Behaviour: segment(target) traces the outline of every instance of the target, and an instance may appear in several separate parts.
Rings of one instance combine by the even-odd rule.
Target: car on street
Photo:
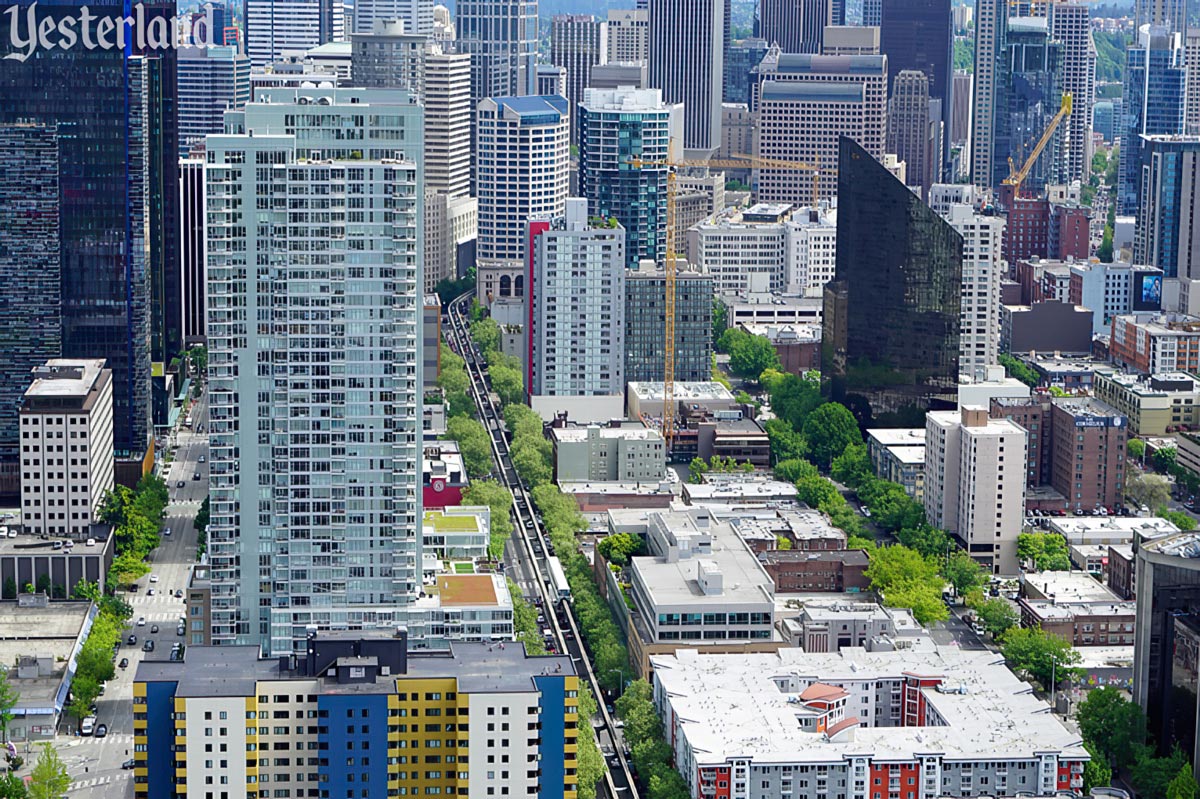
[[[181,624],[177,626],[176,633],[177,636],[185,636],[185,626]]]
[[[183,593],[182,589],[177,589],[174,593],[175,598],[182,599],[183,597]]]
[[[107,736],[108,729],[106,724],[100,724],[95,727],[94,737],[99,738],[103,738]]]
[[[144,643],[142,648],[144,652],[153,652],[155,647],[153,639],[147,639]]]
[[[132,759],[125,760],[120,767],[124,770],[129,770],[135,768],[135,760],[131,758]]]
[[[159,626],[156,624],[151,626],[150,631],[153,635],[159,632]]]
[[[126,658],[122,658],[118,665],[122,669],[126,669],[129,665],[129,660],[126,656]]]
[[[130,634],[127,639],[127,644],[131,646],[136,645],[138,641],[138,637],[134,634]]]
[[[93,716],[88,716],[81,721],[79,731],[81,735],[91,735],[95,732],[96,718]]]
[[[185,486],[185,481],[181,480],[177,482],[176,487],[179,489],[183,489]]]
[[[140,616],[137,620],[136,625],[140,627],[146,625],[146,620],[144,616]]]
[[[152,587],[148,589],[147,595],[150,596],[154,596],[156,593],[156,589]]]
[[[195,471],[193,475],[193,480],[198,481],[201,479],[201,474],[199,471]]]
[[[151,574],[149,580],[149,582],[153,583],[157,583],[159,580],[158,576],[155,574]]]
[[[862,510],[862,515],[867,518],[871,518],[871,512],[869,508],[863,505]]]
[[[199,464],[200,463],[205,463],[207,459],[205,455],[200,455],[198,459]]]
[[[172,531],[170,527],[164,529],[162,533],[165,536],[172,536]]]

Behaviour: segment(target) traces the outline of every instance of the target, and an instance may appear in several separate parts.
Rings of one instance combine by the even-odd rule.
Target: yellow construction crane
[[[1013,159],[1009,159],[1011,174],[1002,181],[1003,186],[1010,187],[1011,195],[1014,199],[1018,195],[1020,187],[1032,169],[1053,135],[1063,121],[1071,114],[1073,102],[1071,93],[1065,93],[1062,98],[1060,109],[1052,119],[1028,157],[1019,169],[1014,169]]]
[[[676,222],[675,211],[676,169],[694,167],[712,168],[805,170],[813,172],[813,208],[818,205],[818,168],[810,164],[736,154],[730,159],[690,160],[683,159],[645,160],[633,156],[627,161],[635,170],[650,167],[665,167],[667,172],[666,222],[665,299],[664,384],[662,433],[669,454],[673,438],[675,409],[673,399],[674,394],[675,346],[676,255],[674,247]]]

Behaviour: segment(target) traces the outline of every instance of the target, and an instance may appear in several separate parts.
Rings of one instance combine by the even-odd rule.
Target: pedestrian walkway
[[[131,733],[112,733],[100,738],[93,736],[76,736],[70,746],[82,746],[91,747],[117,745],[127,748],[132,748],[134,737]]]
[[[127,780],[132,776],[131,772],[127,771],[119,774],[93,777],[93,778],[73,781],[68,789],[71,792],[104,785],[115,782],[119,782]]]

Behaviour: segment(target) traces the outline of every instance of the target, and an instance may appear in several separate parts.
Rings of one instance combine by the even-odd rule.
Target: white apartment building
[[[393,628],[407,621],[406,608],[419,594],[421,581],[422,261],[419,214],[422,112],[406,90],[312,89],[271,91],[230,120],[230,129],[245,132],[208,137],[206,162],[208,310],[211,450],[209,551],[213,643],[260,644],[270,655],[303,651],[306,628]],[[329,202],[335,192],[346,202]]]
[[[1193,136],[1200,135],[1200,28],[1193,27],[1186,30],[1185,41],[1185,62],[1187,70],[1185,108],[1185,134]]]
[[[727,43],[723,34],[727,30],[726,5],[722,0],[648,0],[648,86],[661,90],[666,104],[684,104],[683,147],[695,154],[716,151],[722,142],[722,88],[724,76],[724,54]]]
[[[425,186],[427,192],[438,192],[457,197],[466,196],[470,190],[471,133],[470,77],[471,57],[465,54],[443,52],[435,46],[425,54],[424,65],[425,143]]]
[[[1016,574],[1018,567],[1016,547],[1024,516],[1027,432],[1013,421],[1006,419],[990,419],[986,408],[968,406],[955,411],[932,411],[927,414],[924,492],[924,504],[929,522],[955,536],[969,553],[996,574]]]
[[[800,205],[831,198],[837,193],[838,146],[841,135],[850,137],[881,162],[886,149],[888,71],[886,55],[834,56],[781,53],[777,47],[771,49],[756,70],[758,80],[752,90],[758,115],[758,136],[756,156],[807,164],[819,169],[819,176],[809,169],[757,169],[758,199],[763,202],[788,202]]]
[[[785,266],[785,222],[793,207],[786,203],[767,204],[761,203],[743,211],[734,210],[715,219],[697,225],[688,231],[688,260],[704,272],[713,276],[715,293],[762,292],[782,293],[787,277]]]
[[[660,432],[635,421],[602,425],[594,424],[586,426],[552,426],[549,431],[553,449],[556,482],[586,482],[655,483],[664,479],[666,467],[666,453],[664,440]]]
[[[301,53],[330,42],[344,40],[345,11],[342,0],[245,0],[246,54],[255,68],[262,68],[291,54]]]
[[[89,538],[89,525],[97,521],[103,498],[114,487],[113,394],[112,373],[103,360],[52,359],[33,370],[33,382],[25,392],[19,414],[22,523],[26,532],[82,539]]]
[[[960,340],[960,373],[975,374],[998,362],[1000,331],[1000,284],[1007,271],[1006,266],[1002,260],[1002,245],[1005,222],[1003,217],[977,214],[971,206],[952,204],[946,219],[963,238],[963,249]]]
[[[1004,0],[978,0],[975,15],[974,81],[969,145],[971,158],[970,183],[979,189],[990,190],[995,146],[994,137],[997,97],[998,66],[997,57],[999,50],[1003,48],[1008,14],[1008,3]]]
[[[1143,277],[1162,276],[1162,270],[1155,267],[1134,265],[1129,263],[1069,263],[1070,267],[1071,300],[1074,304],[1089,308],[1093,313],[1093,334],[1104,334],[1110,331],[1113,317],[1145,309],[1148,305],[1142,302],[1140,291]]]
[[[977,203],[977,192],[976,187],[970,184],[950,184],[934,183],[930,188],[927,199],[927,203],[936,214],[948,219],[952,205],[965,205],[975,207]]]
[[[565,98],[559,96],[489,97],[478,105],[477,192],[479,203],[479,228],[477,256],[480,260],[524,261],[526,229],[529,219],[551,219],[563,216],[568,192],[569,164],[569,115]]]
[[[785,256],[786,290],[788,294],[814,298],[822,297],[825,284],[834,279],[836,270],[837,216],[836,201],[832,202],[833,207],[828,203],[823,203],[817,208],[806,206],[795,211],[785,226]]]
[[[532,349],[526,384],[532,396],[607,396],[624,395],[625,280],[625,230],[614,220],[589,220],[587,199],[567,199],[565,216],[546,221],[530,221],[528,230],[533,268],[529,277],[532,326],[528,333]]]
[[[646,63],[648,59],[648,39],[649,13],[647,9],[610,9],[607,13],[608,36],[607,41],[607,63]]]
[[[993,652],[915,644],[883,652],[848,646],[837,653],[807,652],[791,646],[772,653],[706,654],[688,650],[652,657],[654,702],[691,797],[729,796],[762,799],[933,799],[940,797],[1014,796],[1055,797],[1082,788],[1084,766],[1090,757],[1077,732],[1067,727]]]
[[[353,85],[364,88],[407,89],[420,97],[424,96],[424,72],[427,44],[426,37],[409,32],[404,22],[393,19],[378,19],[370,29],[353,33],[350,37],[350,72]],[[462,102],[469,108],[469,99]]]

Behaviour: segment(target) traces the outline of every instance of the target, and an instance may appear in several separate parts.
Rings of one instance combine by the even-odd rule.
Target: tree
[[[712,323],[712,337],[714,346],[726,329],[728,314],[727,309],[723,302],[714,296],[713,302]]]
[[[1111,785],[1112,775],[1112,770],[1105,757],[1101,755],[1090,745],[1085,742],[1085,746],[1092,758],[1084,766],[1082,791],[1085,796],[1090,795],[1093,787],[1105,787]]]
[[[492,388],[499,397],[502,405],[506,406],[510,404],[523,403],[525,394],[523,379],[520,369],[505,365],[490,367],[489,372]]]
[[[1007,630],[1002,640],[1002,652],[1010,667],[1015,671],[1023,672],[1040,683],[1045,690],[1050,690],[1056,681],[1060,683],[1079,674],[1079,670],[1072,667],[1080,661],[1080,656],[1064,638],[1036,627],[1032,628],[1018,628]]]
[[[1181,769],[1189,767],[1187,758],[1176,746],[1168,756],[1160,757],[1155,756],[1154,749],[1148,746],[1140,746],[1137,750],[1131,772],[1131,781],[1138,794],[1149,799],[1166,799],[1171,784],[1178,776]]]
[[[812,508],[823,509],[827,506],[835,506],[839,503],[844,504],[844,500],[833,483],[817,474],[802,476],[796,483],[798,499]]]
[[[550,482],[553,475],[553,469],[549,461],[549,455],[543,451],[537,440],[527,437],[522,437],[515,442],[511,450],[510,455],[513,465],[521,479],[530,487]],[[541,439],[549,448],[550,444]]]
[[[1114,229],[1112,225],[1105,224],[1102,241],[1097,251],[1097,258],[1102,263],[1112,263],[1114,252]]]
[[[974,589],[980,588],[986,580],[988,574],[979,563],[966,552],[959,550],[950,555],[943,570],[943,575],[953,586],[957,595],[962,596]]]
[[[628,565],[630,557],[641,553],[644,547],[644,543],[640,536],[629,533],[616,533],[602,538],[597,544],[597,551],[609,561],[620,566]]]
[[[794,545],[791,539],[784,535],[776,535],[776,548],[781,551],[788,551],[793,549]]]
[[[81,720],[91,714],[91,707],[99,696],[101,684],[96,678],[89,674],[80,674],[73,680],[71,688],[72,700],[68,707],[69,713],[77,719]]]
[[[0,735],[6,743],[9,726],[14,716],[13,709],[19,700],[19,694],[10,682],[7,669],[2,669],[0,673]]]
[[[852,488],[856,488],[874,478],[873,468],[864,443],[855,443],[846,447],[842,454],[833,459],[830,469],[832,478],[836,481]]]
[[[730,367],[734,374],[745,379],[757,381],[765,370],[776,369],[780,366],[780,361],[774,347],[765,336],[747,336],[735,344],[730,354]]]
[[[1105,686],[1091,690],[1076,711],[1076,720],[1085,741],[1114,769],[1125,768],[1133,762],[1135,751],[1144,742],[1146,723],[1144,712],[1137,704],[1126,699],[1118,688]]]
[[[715,348],[717,352],[729,355],[738,344],[751,337],[741,328],[734,327],[725,329],[717,339],[715,343]]]
[[[702,458],[695,456],[689,464],[689,482],[693,484],[700,484],[703,480],[703,475],[707,473],[710,468],[708,463]]]
[[[1017,552],[1019,559],[1033,563],[1036,571],[1065,571],[1071,568],[1070,559],[1065,540],[1062,536],[1052,533],[1020,533],[1018,537]]]
[[[907,527],[896,531],[896,537],[900,544],[916,551],[924,557],[940,559],[944,557],[949,543],[949,538],[945,531],[923,522],[913,527]]]
[[[927,524],[923,505],[908,495],[901,485],[887,481],[871,480],[859,488],[858,495],[870,507],[875,523],[886,530],[893,531],[911,528],[917,528]]]
[[[525,436],[544,438],[544,425],[541,416],[528,406],[521,404],[511,404],[503,410],[503,417],[509,431],[514,438]]]
[[[1005,353],[998,356],[998,363],[1004,367],[1008,376],[1016,379],[1024,383],[1032,388],[1037,387],[1040,381],[1036,372],[1030,367],[1010,354]]]
[[[1197,792],[1200,788],[1193,774],[1193,769],[1189,763],[1184,763],[1180,768],[1176,776],[1167,786],[1166,799],[1195,799]]]
[[[126,551],[116,556],[112,562],[111,573],[120,584],[130,584],[149,572],[151,568],[131,551]]]
[[[500,350],[501,331],[496,321],[490,318],[480,320],[470,323],[470,337],[481,353],[486,354],[494,350]]]
[[[908,582],[926,582],[940,584],[941,579],[938,575],[936,564],[913,550],[903,546],[892,546],[877,550],[865,572],[874,590],[885,591]]]
[[[493,462],[490,437],[485,427],[478,421],[465,417],[454,417],[447,420],[445,438],[454,440],[458,443],[468,475],[473,478],[481,477],[492,472]]]
[[[510,514],[513,506],[513,498],[510,490],[497,482],[490,480],[479,480],[471,483],[462,493],[462,506],[486,506],[490,508],[490,524],[493,540],[498,534],[501,540],[511,534],[513,528]]]
[[[1158,513],[1161,517],[1176,525],[1180,530],[1185,532],[1194,530],[1197,526],[1197,521],[1193,517],[1186,513],[1180,511],[1168,510],[1163,510]]]
[[[774,468],[774,473],[777,480],[785,482],[794,483],[807,476],[819,476],[817,469],[812,463],[800,458],[796,458],[777,462]]]
[[[188,350],[187,354],[197,375],[203,375],[207,372],[208,356],[206,347],[202,345],[198,345]]]
[[[1175,447],[1164,447],[1155,451],[1152,460],[1155,469],[1164,473],[1169,473],[1176,464],[1177,450]]]
[[[987,599],[976,605],[975,610],[983,626],[997,638],[1018,624],[1019,617],[1015,609],[1006,600],[997,597]]]
[[[772,458],[775,463],[794,459],[803,458],[807,451],[807,446],[802,435],[794,430],[791,424],[785,420],[776,418],[765,421],[764,426],[769,438]]]
[[[819,407],[810,413],[804,422],[803,435],[809,446],[812,460],[822,469],[828,469],[834,459],[842,454],[849,445],[863,442],[857,423],[849,410],[839,403],[830,402]]]
[[[0,775],[0,799],[27,799],[29,794],[24,780],[13,771],[8,771]]]
[[[206,495],[195,517],[193,523],[194,528],[199,531],[204,531],[208,526],[210,518],[210,510],[209,497]]]
[[[33,768],[28,785],[30,799],[58,799],[66,793],[71,783],[66,767],[53,747],[50,743],[40,744],[41,751],[37,761]]]
[[[1166,478],[1160,475],[1145,474],[1141,473],[1135,475],[1126,481],[1126,497],[1139,504],[1151,508],[1167,505],[1170,499],[1170,485]]]
[[[760,382],[768,391],[772,411],[781,420],[785,421],[796,431],[801,431],[809,414],[822,405],[823,401],[821,394],[819,378],[810,379],[792,374],[773,373],[769,370],[760,376]]]
[[[931,583],[908,582],[890,589],[884,592],[884,606],[910,609],[916,621],[923,626],[946,620],[950,614],[942,598],[939,585]]]
[[[1130,438],[1127,443],[1127,453],[1129,458],[1135,460],[1139,460],[1144,457],[1146,446],[1143,440],[1135,438]]]

